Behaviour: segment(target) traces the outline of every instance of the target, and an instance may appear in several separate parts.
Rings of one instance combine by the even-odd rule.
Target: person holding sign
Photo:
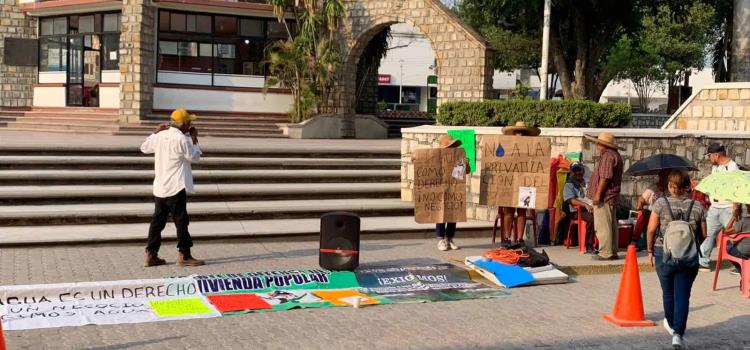
[[[527,209],[511,207],[502,207],[502,241],[508,241],[524,243],[524,234],[526,223],[527,213]],[[519,121],[513,126],[509,126],[503,127],[502,131],[503,135],[524,136],[530,136],[534,137],[540,135],[541,131],[538,127],[527,127],[524,121]],[[521,194],[519,197],[520,200],[528,209],[531,196]],[[515,227],[513,227],[513,222],[515,218]]]
[[[459,148],[461,142],[453,139],[450,135],[441,135],[438,140],[439,149],[423,150],[417,150],[412,158],[415,168],[415,181],[414,185],[415,199],[415,220],[419,223],[436,223],[436,235],[438,239],[437,248],[442,251],[461,249],[453,240],[456,232],[456,221],[466,221],[466,183],[469,161],[466,157],[464,150]]]
[[[615,143],[615,138],[613,134],[606,132],[602,132],[595,138],[588,135],[583,135],[588,139],[596,144],[599,156],[587,190],[587,197],[593,201],[593,210],[596,235],[599,241],[600,253],[592,257],[596,260],[618,260],[617,250],[618,240],[617,234],[618,230],[618,222],[615,217],[616,212],[617,200],[620,194],[624,163],[622,158],[618,151],[619,147]]]

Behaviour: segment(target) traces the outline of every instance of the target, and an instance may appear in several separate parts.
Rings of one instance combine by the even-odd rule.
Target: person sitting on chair
[[[594,225],[593,208],[586,196],[586,184],[584,178],[584,166],[580,163],[573,163],[570,168],[570,174],[568,180],[565,185],[563,190],[564,210],[572,222],[576,220],[580,214],[581,219],[586,223],[586,240],[585,245],[586,249],[586,253],[594,253]],[[583,210],[579,213],[576,206],[580,206]]]
[[[745,260],[750,259],[750,239],[744,238],[735,242],[728,242],[727,247],[727,253],[732,256]],[[732,226],[728,233],[730,237],[737,233],[750,232],[750,205],[744,205],[746,208],[745,215]],[[741,274],[741,267],[738,263],[731,261],[734,267],[730,272],[730,274],[739,275]]]

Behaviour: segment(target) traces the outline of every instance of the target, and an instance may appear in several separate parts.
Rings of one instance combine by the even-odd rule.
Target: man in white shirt
[[[706,237],[700,247],[700,256],[699,260],[700,266],[700,271],[706,272],[710,272],[710,257],[716,241],[716,237],[721,230],[727,227],[732,217],[740,218],[740,207],[730,201],[723,201],[712,199],[710,208],[707,213],[706,222]],[[738,165],[728,157],[724,146],[717,143],[712,143],[707,150],[706,155],[712,164],[712,173],[732,171],[740,170]]]
[[[154,154],[155,164],[155,178],[153,184],[153,192],[155,204],[155,209],[149,231],[145,267],[157,266],[166,264],[165,260],[158,257],[158,253],[161,243],[161,233],[166,225],[170,213],[176,226],[178,242],[177,246],[179,251],[177,263],[184,266],[197,266],[204,265],[203,261],[193,258],[190,251],[193,244],[188,230],[189,218],[186,207],[187,199],[187,193],[194,193],[191,163],[199,161],[202,153],[198,144],[198,134],[195,128],[191,126],[191,122],[198,118],[183,109],[177,109],[172,113],[170,124],[161,124],[144,142],[141,146],[141,151],[146,154]]]

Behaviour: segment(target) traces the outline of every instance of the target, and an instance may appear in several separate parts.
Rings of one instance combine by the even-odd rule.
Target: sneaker
[[[456,244],[455,244],[453,240],[449,240],[448,243],[449,246],[451,250],[457,250],[461,248]]]
[[[739,275],[741,274],[740,270],[739,270],[735,267],[736,268],[732,268],[729,272],[730,274],[735,275]]]
[[[701,272],[711,272],[711,270],[709,266],[704,265],[700,265],[699,270]]]
[[[445,239],[440,239],[437,244],[438,249],[441,251],[446,251],[450,249],[449,245]]]
[[[663,326],[671,336],[674,336],[674,331],[669,325],[667,320],[665,318],[663,321]]]
[[[685,345],[684,344],[682,336],[678,334],[674,334],[672,337],[672,343],[673,349],[678,350],[686,349]]]

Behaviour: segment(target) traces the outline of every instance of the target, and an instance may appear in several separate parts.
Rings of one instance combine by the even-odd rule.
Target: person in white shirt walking
[[[155,132],[147,138],[141,146],[141,151],[146,154],[154,154],[155,164],[155,178],[153,184],[153,192],[155,204],[155,209],[149,229],[145,267],[157,266],[166,264],[165,260],[158,257],[158,252],[161,245],[161,233],[166,225],[168,217],[171,214],[176,227],[178,242],[177,247],[179,252],[177,264],[185,266],[196,266],[205,265],[204,261],[195,259],[191,254],[192,240],[188,230],[189,216],[186,208],[187,198],[187,193],[194,193],[191,164],[200,160],[202,152],[198,144],[198,132],[190,123],[198,118],[183,109],[177,109],[171,115],[171,123],[159,125]]]
[[[706,221],[706,237],[700,247],[700,256],[699,260],[700,266],[700,271],[706,272],[710,272],[710,257],[716,242],[716,237],[721,230],[727,227],[732,217],[739,219],[740,213],[740,209],[738,205],[731,202],[712,199],[710,208],[708,211]],[[711,143],[707,150],[706,155],[712,164],[712,173],[732,171],[739,170],[738,165],[728,157],[724,146],[717,143]]]

